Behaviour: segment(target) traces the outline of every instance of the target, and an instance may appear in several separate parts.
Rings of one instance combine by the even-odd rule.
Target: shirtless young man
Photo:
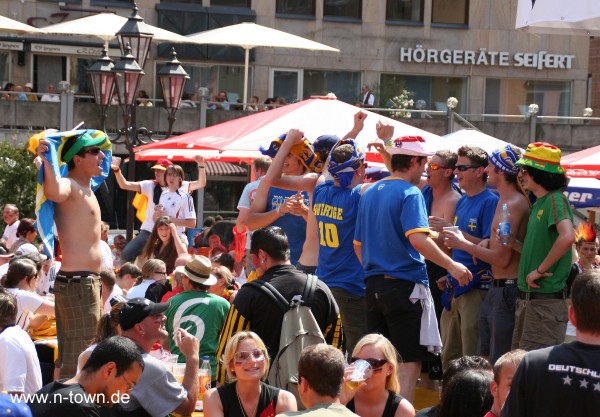
[[[61,244],[62,256],[61,268],[56,277],[53,291],[55,295],[57,330],[59,354],[57,366],[62,368],[62,378],[75,376],[78,355],[83,351],[94,336],[101,311],[100,282],[98,275],[101,267],[101,249],[100,245],[101,225],[100,207],[91,187],[91,178],[102,174],[103,170],[101,166],[105,156],[100,147],[108,140],[104,135],[94,138],[86,133],[69,138],[64,144],[59,158],[68,164],[68,176],[58,179],[45,154],[51,145],[47,139],[41,140],[36,154],[43,160],[44,178],[43,189],[47,198],[56,203],[54,219]]]
[[[511,343],[515,322],[515,306],[518,295],[517,279],[520,254],[509,246],[502,246],[496,237],[503,204],[507,205],[510,215],[512,237],[521,241],[525,238],[530,207],[527,199],[519,188],[517,176],[519,170],[516,162],[521,156],[520,150],[512,145],[507,145],[490,153],[489,163],[485,171],[488,175],[488,184],[495,187],[499,197],[491,228],[489,248],[475,244],[466,240],[461,233],[444,232],[448,246],[466,251],[474,257],[490,264],[492,268],[493,280],[481,307],[479,322],[479,339],[478,354],[488,359],[491,363],[495,363],[498,358],[511,350]]]

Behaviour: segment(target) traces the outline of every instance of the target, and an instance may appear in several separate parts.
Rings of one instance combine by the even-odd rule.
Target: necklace
[[[250,415],[247,414],[245,410],[242,402],[237,391],[237,383],[236,385],[236,397],[237,397],[240,408],[244,417],[255,417],[260,399],[260,387],[259,390],[259,399],[258,399],[253,411]]]

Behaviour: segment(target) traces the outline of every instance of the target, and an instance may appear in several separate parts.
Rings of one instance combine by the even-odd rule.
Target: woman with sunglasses
[[[243,331],[235,334],[226,345],[222,360],[227,372],[229,384],[207,391],[204,396],[204,417],[268,417],[289,411],[297,411],[296,399],[290,392],[273,387],[263,382],[269,368],[269,359],[265,344],[255,332]]]
[[[167,276],[171,274],[175,267],[175,261],[178,256],[187,253],[186,247],[178,236],[176,227],[169,216],[161,216],[156,221],[152,231],[141,254],[135,262],[139,265],[150,259],[160,259],[165,263]]]
[[[21,219],[16,231],[16,235],[19,239],[10,247],[10,253],[17,255],[21,255],[27,253],[34,252],[38,252],[38,250],[34,244],[35,239],[37,235],[37,232],[34,225],[35,220],[30,218]]]
[[[165,283],[167,278],[166,267],[164,262],[159,259],[150,259],[143,264],[142,271],[142,282],[132,287],[127,294],[127,299],[140,298],[138,297],[144,298],[149,287],[156,282]]]
[[[347,384],[343,384],[341,399],[350,410],[361,416],[380,417],[415,417],[415,409],[408,400],[399,395],[400,387],[397,376],[398,360],[398,353],[390,341],[380,334],[369,334],[360,339],[352,353],[351,363],[359,359],[367,361],[371,367],[371,373],[357,389],[351,389]],[[351,374],[354,367],[350,366],[346,371],[346,377]]]
[[[55,316],[55,305],[53,301],[39,295],[35,292],[38,284],[38,273],[36,265],[29,259],[23,258],[14,260],[10,263],[6,274],[3,278],[1,284],[16,298],[17,304],[17,318],[16,323],[26,331],[30,329],[37,329],[45,323],[49,316]]]

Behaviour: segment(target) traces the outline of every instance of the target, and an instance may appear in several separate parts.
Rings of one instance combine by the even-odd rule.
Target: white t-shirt
[[[52,288],[53,288],[57,272],[59,271],[61,266],[61,262],[53,261],[51,266],[49,269],[47,274],[42,271],[40,274],[40,278],[37,285],[36,292],[40,295],[45,295],[50,293]]]
[[[154,188],[156,183],[152,180],[144,180],[139,182],[141,193],[148,198],[148,202],[146,212],[146,218],[139,229],[144,230],[151,232],[153,228],[155,221],[154,222],[153,217],[155,206],[153,199]],[[180,189],[189,194],[189,189],[190,181],[183,181]],[[165,187],[161,187],[161,191],[167,190],[169,189]]]
[[[36,293],[17,288],[8,288],[8,291],[12,293],[15,297],[17,302],[17,325],[27,331],[29,327],[30,318],[29,317],[30,313],[34,313],[43,303],[44,299]]]
[[[6,243],[6,247],[10,249],[11,247],[17,240],[16,232],[20,222],[21,221],[17,220],[11,225],[6,225],[5,229],[2,235],[2,239],[4,239]]]
[[[138,285],[132,287],[127,294],[126,298],[128,299],[139,298],[145,298],[145,294],[148,288],[151,284],[155,282],[154,280],[150,279],[145,279]]]
[[[174,192],[168,191],[168,189],[164,191],[161,195],[159,202],[164,208],[166,214],[172,218],[179,219],[196,219],[196,214],[193,200],[189,194],[183,191],[183,187]],[[185,227],[181,226],[177,226],[178,235],[184,234]]]
[[[34,344],[28,334],[20,326],[12,326],[5,329],[0,335],[0,391],[5,390],[9,392],[23,392],[26,394],[33,394],[42,388],[42,379],[39,361]]]
[[[112,251],[110,247],[107,242],[106,242],[102,240],[100,241],[101,249],[101,257],[102,255],[101,268],[104,269],[113,269],[113,258]]]
[[[116,284],[115,284],[104,305],[103,308],[102,314],[109,314],[111,311],[112,307],[110,303],[110,302],[114,297],[118,295],[123,296],[123,292],[121,288]]]
[[[241,195],[237,206],[238,210],[241,208],[249,209],[253,201],[254,201],[257,190],[264,176],[262,176],[254,181],[249,183],[245,186]],[[246,249],[250,250],[250,247],[252,232],[248,231],[246,239]]]

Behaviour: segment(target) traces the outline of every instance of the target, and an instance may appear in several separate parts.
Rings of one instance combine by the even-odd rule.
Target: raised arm
[[[198,175],[198,179],[189,183],[188,191],[185,191],[190,194],[194,191],[198,189],[206,187],[206,171],[204,158],[200,155],[196,155],[194,158],[198,166],[199,173]]]
[[[58,179],[51,164],[44,155],[49,149],[50,143],[47,139],[41,139],[37,150],[37,154],[43,160],[44,178],[43,187],[44,193],[49,200],[59,203],[63,202],[70,196],[71,190],[71,182],[65,178]]]
[[[378,138],[384,142],[372,142],[368,144],[369,149],[372,145],[377,150],[382,157],[384,163],[386,167],[390,173],[392,172],[391,161],[391,156],[385,148],[384,143],[388,140],[392,138],[394,131],[394,127],[385,123],[380,121],[376,126],[376,130]]]
[[[186,247],[179,237],[177,232],[177,228],[175,224],[173,223],[169,223],[169,228],[174,241],[174,244],[177,254],[178,257],[186,253],[187,252],[187,248]]]
[[[115,174],[115,178],[120,188],[124,190],[137,192],[141,192],[141,188],[139,182],[131,181],[126,180],[122,173],[120,169],[121,159],[122,158],[113,156],[111,163],[111,168]]]
[[[349,138],[351,139],[355,139],[364,127],[364,122],[368,115],[367,113],[360,111],[354,115],[354,124],[352,129],[341,138],[344,139]]]
[[[297,176],[282,178],[283,165],[288,154],[290,153],[293,146],[302,143],[304,136],[302,131],[295,129],[290,129],[286,135],[286,137],[268,169],[264,177],[262,182],[270,186],[296,191],[311,190],[314,188],[318,176],[314,175],[306,179],[302,176]]]

